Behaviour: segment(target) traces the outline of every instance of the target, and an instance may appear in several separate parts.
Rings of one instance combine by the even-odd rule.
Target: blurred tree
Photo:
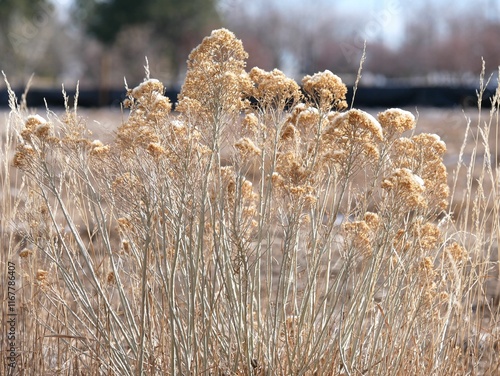
[[[442,4],[437,4],[427,0],[421,3],[415,4],[413,9],[414,17],[408,17],[405,24],[405,37],[399,51],[401,62],[402,74],[406,76],[424,75],[428,72],[436,70],[437,64],[435,57],[439,43],[444,37],[442,27],[444,26],[438,21],[442,10],[441,8]]]
[[[18,14],[22,15],[29,18],[36,16],[41,10],[43,6],[48,6],[49,1],[45,0],[0,0],[0,27],[2,31],[7,28],[13,15]]]
[[[242,41],[249,54],[248,67],[257,66],[265,70],[280,69],[297,80],[301,80],[305,74],[312,74],[320,70],[332,69],[333,61],[329,58],[340,50],[333,51],[324,48],[326,44],[332,44],[336,42],[335,31],[337,27],[336,21],[336,13],[329,8],[324,11],[318,11],[318,7],[325,9],[324,1],[318,0],[315,7],[309,7],[299,2],[294,5],[289,5],[284,12],[282,3],[276,1],[260,0],[254,0],[250,8],[240,1],[238,6],[227,7],[224,12],[224,19],[228,26]],[[266,9],[257,13],[254,9]]]
[[[56,27],[57,23],[54,17],[54,6],[50,0],[0,0],[0,49],[2,52],[2,65],[0,69],[4,70],[8,72],[10,81],[16,83],[18,78],[21,83],[34,72],[39,65],[44,63],[44,56]]]
[[[141,27],[148,28],[151,32],[151,37],[163,47],[169,57],[173,78],[177,78],[181,64],[186,60],[188,51],[212,28],[220,26],[220,22],[216,9],[216,0],[144,0],[140,2],[136,0],[76,0],[74,6],[74,16],[81,23],[88,34],[94,37],[108,47],[113,46],[121,32],[131,27]]]
[[[394,50],[390,48],[385,44],[381,42],[374,42],[367,44],[366,57],[366,61],[363,68],[370,72],[371,72],[389,77],[398,76],[405,69],[404,64],[407,64],[401,62],[401,57],[397,50]]]
[[[108,46],[113,44],[121,30],[126,27],[146,22],[148,19],[148,13],[147,8],[151,2],[150,0],[140,2],[133,0],[114,0],[110,1],[86,0],[77,0],[75,3],[75,11],[74,15],[84,24],[85,29],[89,34]]]
[[[425,77],[430,83],[437,78],[439,82],[459,82],[463,77],[466,81],[470,76],[478,77],[484,58],[489,70],[499,65],[500,59],[500,50],[498,46],[498,39],[500,35],[500,22],[496,17],[492,17],[491,13],[495,14],[493,7],[488,8],[483,1],[483,7],[475,3],[466,3],[462,9],[454,9],[451,2],[436,2],[427,0],[420,3],[412,4],[405,22],[405,35],[401,45],[394,56],[395,63],[390,66],[395,75],[410,77],[415,76]],[[374,65],[366,65],[373,70]]]

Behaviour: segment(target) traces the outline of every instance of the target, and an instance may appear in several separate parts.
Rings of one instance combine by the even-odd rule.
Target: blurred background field
[[[183,81],[188,53],[212,28],[227,27],[240,38],[249,54],[248,67],[258,66],[266,70],[277,68],[299,82],[303,76],[327,69],[339,75],[348,86],[353,86],[365,43],[366,54],[360,86],[374,88],[445,88],[449,91],[427,92],[360,92],[359,101],[363,101],[363,96],[373,100],[385,95],[385,101],[371,104],[385,107],[393,101],[393,106],[424,104],[443,106],[475,105],[474,90],[478,88],[482,59],[486,62],[486,76],[494,74],[491,87],[495,87],[497,66],[500,62],[500,0],[454,1],[450,0],[405,2],[397,0],[315,0],[307,3],[298,1],[188,0],[109,1],[63,0],[7,0],[0,4],[0,68],[7,76],[13,87],[22,90],[33,73],[32,92],[48,89],[41,96],[59,98],[61,83],[70,91],[74,90],[78,81],[82,91],[96,99],[92,104],[111,104],[115,106],[124,92],[124,77],[132,87],[143,80],[145,57],[149,60],[150,74],[175,92]],[[5,84],[0,84],[0,105],[6,105]],[[456,88],[469,89],[466,93]]]

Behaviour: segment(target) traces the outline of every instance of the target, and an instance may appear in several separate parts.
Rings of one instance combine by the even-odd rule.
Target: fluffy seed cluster
[[[366,212],[364,216],[364,220],[372,232],[375,232],[379,228],[381,220],[378,214],[376,213],[370,212]]]
[[[158,159],[166,153],[166,151],[164,147],[159,143],[157,142],[153,142],[148,145],[146,149],[149,154],[155,159]]]
[[[382,127],[384,132],[385,138],[390,138],[396,135],[399,135],[404,132],[410,130],[414,129],[415,125],[415,118],[413,114],[407,111],[396,108],[391,108],[379,113],[377,117],[379,122]]]
[[[366,212],[361,220],[342,222],[341,228],[344,239],[344,244],[347,249],[352,249],[356,251],[361,255],[368,257],[372,254],[375,237],[380,224],[380,216],[376,213],[370,212]]]
[[[106,282],[110,285],[112,285],[116,284],[116,277],[114,272],[113,271],[109,271],[106,278]]]
[[[428,221],[421,217],[417,217],[414,221],[409,223],[398,230],[397,231],[393,238],[392,244],[394,252],[411,264],[415,263],[415,260],[420,260],[424,257],[430,257],[435,258],[443,242],[443,235],[437,225]],[[417,263],[416,265],[417,274],[420,273]]]
[[[158,79],[146,79],[146,80],[134,88],[128,91],[128,98],[123,105],[134,110],[141,109],[146,112],[147,112],[153,117],[163,117],[169,114],[172,106],[168,98],[163,95],[165,90],[163,85]]]
[[[122,174],[115,178],[111,185],[114,196],[118,198],[122,198],[125,202],[135,196],[136,198],[141,196],[142,192],[141,192],[143,185],[139,177],[129,172],[127,172]]]
[[[337,169],[343,171],[352,170],[354,166],[361,167],[367,163],[372,163],[377,161],[380,155],[378,145],[383,139],[382,127],[374,117],[363,111],[357,109],[353,109],[346,112],[340,113],[331,113],[328,117],[328,122],[321,137],[323,148],[323,159],[327,162],[333,162]]]
[[[286,123],[281,130],[281,132],[280,141],[284,143],[297,141],[299,136],[299,132],[297,128],[293,125],[289,123]]]
[[[446,150],[446,145],[437,135],[433,134],[424,133],[407,138],[403,137],[395,140],[392,150],[391,159],[395,167],[408,169],[421,178],[425,186],[425,199],[427,206],[445,210],[448,204],[449,189],[447,181],[447,173],[446,168],[443,162],[443,155]]]
[[[463,264],[464,263],[468,260],[469,256],[469,255],[466,249],[456,242],[452,242],[452,243],[446,246],[443,255],[444,258],[448,258],[452,261],[457,265]]]
[[[119,145],[125,148],[133,150],[137,148],[147,148],[151,143],[155,143],[159,141],[158,131],[162,124],[168,121],[169,116],[171,109],[171,105],[168,98],[164,96],[164,87],[162,83],[155,79],[147,79],[136,87],[128,91],[128,99],[125,105],[130,107],[130,115],[126,122],[118,128],[118,139]]]
[[[108,155],[108,154],[110,150],[110,145],[105,145],[99,140],[94,140],[90,145],[90,155],[96,157],[102,157]]]
[[[261,154],[261,149],[255,145],[253,141],[249,138],[248,137],[244,137],[236,142],[234,145],[237,150],[245,157],[258,156]]]
[[[418,220],[412,227],[412,235],[419,247],[423,252],[430,251],[437,247],[441,239],[441,232],[435,224],[430,222],[426,222],[422,220]]]
[[[433,259],[427,256],[422,259],[418,265],[416,269],[416,275],[418,279],[419,285],[423,288],[422,297],[422,303],[425,308],[430,308],[435,301],[438,296],[438,287],[435,281],[438,272],[435,268]]]
[[[26,169],[33,165],[36,155],[35,151],[31,145],[23,144],[19,144],[16,148],[16,152],[13,159],[13,165],[18,168],[22,169]]]
[[[377,221],[378,216],[374,213],[370,213],[364,220],[344,223],[342,227],[344,234],[344,240],[346,245],[346,249],[354,249],[361,253],[361,255],[367,257],[371,255],[373,250],[372,244],[375,234],[375,225],[378,226]]]
[[[192,51],[188,59],[188,71],[179,96],[179,101],[176,109],[181,113],[191,116],[200,117],[205,120],[217,114],[235,115],[248,106],[248,102],[243,99],[252,91],[252,83],[245,71],[246,61],[248,55],[245,51],[241,41],[237,39],[233,33],[226,29],[213,30],[209,37],[204,38],[201,44]]]
[[[392,194],[399,204],[403,207],[411,210],[426,207],[426,203],[423,194],[425,190],[424,181],[410,170],[406,168],[398,168],[388,177],[383,180],[381,187]]]
[[[319,112],[317,108],[312,106],[308,106],[304,103],[300,103],[294,107],[289,118],[289,122],[298,128],[302,130],[306,130],[314,128],[319,122],[321,117]]]
[[[242,130],[248,134],[254,136],[258,135],[259,131],[260,131],[263,124],[260,123],[258,117],[253,113],[251,112],[246,114],[242,122]]]
[[[171,105],[168,98],[163,95],[164,87],[158,80],[148,79],[135,88],[129,90],[130,115],[126,122],[119,127],[116,142],[118,147],[113,152],[114,159],[110,158],[108,164],[114,162],[120,164],[116,168],[123,169],[123,162],[132,162],[137,158],[151,161],[167,175],[174,176],[199,157],[203,158],[211,153],[201,141],[202,134],[188,119],[178,116],[171,115]],[[110,152],[109,147],[98,144],[93,144],[91,154],[102,156]]]
[[[40,139],[44,139],[48,138],[51,134],[53,129],[52,125],[39,115],[30,115],[26,120],[24,128],[22,132],[21,131],[21,136],[24,141],[31,141],[32,136],[35,136]]]
[[[327,112],[332,109],[341,110],[347,108],[347,103],[345,99],[347,92],[347,88],[340,78],[327,69],[326,71],[317,73],[312,76],[308,75],[303,78],[302,82],[304,91],[305,91],[323,112]]]
[[[49,272],[45,270],[39,269],[38,269],[36,273],[35,279],[38,284],[43,287],[44,286],[48,283],[48,278]]]
[[[293,152],[279,154],[277,161],[276,174],[273,179],[277,187],[284,188],[286,191],[295,195],[311,193],[310,183],[310,179],[313,172],[307,169],[303,166],[303,161]]]
[[[419,266],[419,269],[421,273],[422,277],[423,280],[428,281],[432,280],[435,275],[436,275],[436,271],[434,269],[434,265],[433,260],[429,257],[424,257]]]
[[[287,77],[284,73],[277,69],[270,72],[255,67],[250,71],[249,76],[254,86],[251,94],[262,105],[275,107],[279,109],[283,109],[288,104],[297,102],[301,96],[299,85],[294,80]]]
[[[27,258],[33,254],[33,251],[27,248],[24,249],[19,252],[19,257],[23,258]]]
[[[20,141],[17,146],[13,161],[13,166],[23,169],[27,169],[33,165],[37,155],[43,155],[48,147],[54,149],[59,142],[58,138],[54,137],[53,125],[49,122],[39,115],[31,115],[26,118],[24,127],[20,133]]]

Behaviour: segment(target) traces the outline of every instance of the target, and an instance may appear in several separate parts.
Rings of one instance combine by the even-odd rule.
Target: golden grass
[[[217,29],[189,55],[188,70],[175,115],[159,81],[147,77],[140,86],[128,90],[128,115],[104,113],[106,128],[89,122],[85,113],[75,107],[58,114],[30,115],[13,101],[2,149],[1,279],[7,281],[10,262],[15,264],[16,370],[23,374],[103,374],[380,375],[493,375],[498,373],[498,237],[499,233],[498,102],[491,111],[461,114],[434,110],[410,111],[395,109],[367,112],[347,107],[345,85],[329,70],[303,78],[304,95],[296,83],[277,70],[266,72],[256,68],[245,72],[246,51],[231,32]],[[2,305],[2,327],[8,328],[8,304]],[[4,303],[13,294],[2,291]],[[1,372],[11,372],[6,360]]]

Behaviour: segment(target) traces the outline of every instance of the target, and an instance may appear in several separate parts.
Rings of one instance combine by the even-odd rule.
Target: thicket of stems
[[[498,370],[498,291],[492,288],[498,278],[499,195],[498,128],[499,93],[494,97],[489,118],[468,125],[457,168],[453,171],[451,191],[443,158],[446,147],[437,135],[416,133],[413,114],[393,108],[374,116],[346,105],[346,88],[339,77],[328,71],[305,77],[301,87],[278,70],[266,72],[257,68],[245,72],[246,51],[230,31],[216,30],[189,55],[187,76],[174,113],[160,82],[148,76],[140,86],[128,90],[129,116],[107,144],[93,138],[75,107],[58,116],[49,110],[43,116],[29,115],[11,91],[11,111],[2,145],[2,179],[1,274],[4,281],[8,261],[16,262],[18,275],[19,347],[18,367],[22,374],[102,374],[133,375],[187,374],[304,375],[496,374]],[[463,197],[461,207],[453,206],[457,196]]]

